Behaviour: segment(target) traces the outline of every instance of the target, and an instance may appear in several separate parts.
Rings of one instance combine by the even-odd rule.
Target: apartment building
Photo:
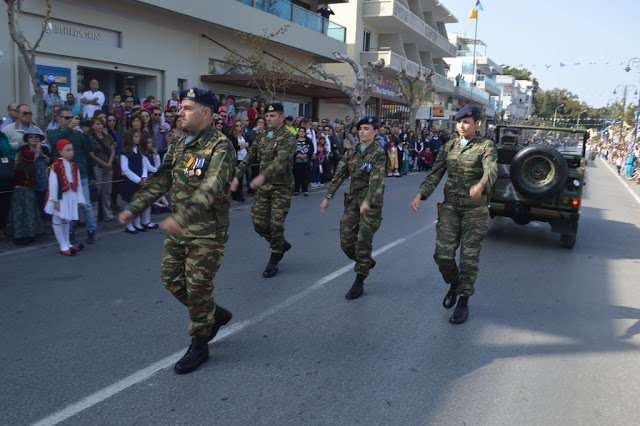
[[[488,120],[494,119],[498,109],[497,99],[501,93],[501,87],[495,78],[502,74],[502,68],[486,55],[486,44],[478,39],[466,37],[464,33],[451,33],[448,40],[456,46],[456,56],[444,59],[449,65],[448,76],[455,80],[455,96],[460,106],[469,103],[484,107]],[[475,60],[475,72],[474,69],[474,58]]]
[[[233,96],[242,104],[259,95],[259,91],[251,85],[245,71],[232,68],[225,58],[233,49],[244,55],[250,53],[247,44],[241,43],[237,31],[261,35],[274,33],[285,26],[287,30],[273,38],[265,47],[266,56],[274,61],[284,58],[294,64],[335,62],[332,51],[346,53],[346,28],[320,17],[315,11],[321,6],[317,0],[296,0],[292,3],[282,0],[190,0],[179,2],[167,0],[87,0],[77,1],[53,0],[50,25],[37,52],[37,63],[41,83],[46,89],[47,81],[57,81],[62,93],[69,92],[78,95],[87,89],[89,80],[96,78],[109,101],[114,92],[123,92],[125,87],[133,87],[140,98],[150,95],[166,100],[172,90],[197,86]],[[34,100],[30,78],[16,47],[11,40],[5,16],[4,24],[0,26],[0,74],[0,105],[15,101],[33,104]],[[342,95],[333,84],[309,78],[308,84],[291,87],[287,92],[285,107],[288,114],[317,114],[325,99],[334,99]],[[45,9],[45,0],[23,2],[25,10],[20,19],[21,28],[31,41],[39,34]]]
[[[346,29],[347,54],[364,65],[382,58],[385,62],[385,66],[377,77],[373,89],[373,95],[369,102],[369,112],[379,116],[384,120],[401,121],[406,119],[406,102],[398,97],[397,74],[404,68],[409,75],[415,75],[422,68],[434,70],[435,95],[431,96],[418,113],[418,119],[428,120],[430,108],[435,105],[445,107],[444,117],[433,117],[438,120],[445,120],[438,127],[447,126],[451,116],[455,114],[453,97],[454,93],[454,82],[447,78],[446,65],[442,58],[455,56],[456,48],[448,39],[445,24],[454,23],[458,21],[441,2],[436,0],[349,0],[348,3],[336,4],[332,7],[336,14],[331,19]],[[350,65],[340,64],[327,64],[327,70],[341,77],[346,84],[353,86],[354,73]],[[327,103],[327,115],[338,117],[350,113],[349,106],[342,103],[335,103],[332,109]]]
[[[525,80],[516,80],[512,75],[501,75],[497,77],[497,82],[501,87],[501,92],[499,98],[501,111],[503,112],[503,121],[514,124],[523,124],[528,123],[532,112],[533,98],[533,81]]]

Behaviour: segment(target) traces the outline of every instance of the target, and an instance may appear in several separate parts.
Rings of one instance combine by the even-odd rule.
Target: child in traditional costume
[[[56,147],[62,158],[57,158],[49,169],[49,184],[45,212],[52,215],[52,223],[53,231],[60,248],[60,253],[66,256],[72,256],[84,248],[82,244],[72,246],[69,240],[69,222],[78,219],[78,207],[86,203],[81,185],[79,168],[77,164],[71,161],[74,155],[73,145],[68,139],[61,139],[57,142]]]

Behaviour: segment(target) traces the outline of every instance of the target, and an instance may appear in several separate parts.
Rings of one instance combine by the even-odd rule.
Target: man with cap
[[[294,120],[293,116],[287,116],[285,119],[285,126],[295,137],[297,134],[297,129],[293,126],[293,122]]]
[[[128,224],[156,200],[170,190],[172,191],[173,215],[164,220],[160,225],[168,234],[164,242],[161,277],[163,285],[183,304],[188,308],[191,321],[189,328],[192,342],[187,352],[174,366],[174,371],[179,374],[185,374],[195,370],[209,358],[208,342],[214,338],[219,328],[231,320],[232,314],[215,303],[213,296],[213,280],[222,262],[229,229],[229,186],[236,162],[236,152],[231,142],[212,125],[212,115],[218,100],[209,92],[195,87],[181,93],[182,107],[178,113],[188,134],[173,144],[165,156],[160,167],[135,194],[127,209],[119,214],[120,223]]]
[[[283,105],[279,103],[272,103],[267,107],[265,115],[268,131],[258,135],[251,145],[249,152],[245,158],[236,169],[234,178],[231,184],[231,191],[237,190],[239,183],[239,178],[244,175],[249,166],[259,161],[260,165],[260,172],[250,183],[250,187],[256,192],[251,211],[251,215],[255,231],[269,242],[271,255],[263,276],[267,278],[275,276],[278,272],[278,264],[292,245],[285,240],[284,231],[284,223],[290,207],[294,183],[292,170],[297,147],[296,138],[284,125],[284,114]]]
[[[382,218],[386,156],[384,149],[378,144],[373,141],[378,133],[378,121],[376,117],[370,116],[362,119],[357,124],[360,142],[345,152],[338,165],[331,181],[325,192],[325,196],[320,207],[324,213],[338,188],[346,178],[350,177],[350,192],[345,195],[345,204],[344,213],[340,223],[340,238],[341,248],[348,258],[356,262],[354,269],[357,275],[354,283],[345,298],[349,300],[356,299],[362,295],[364,281],[376,263],[371,257],[372,241],[375,233],[380,226]]]
[[[426,200],[436,188],[446,171],[448,175],[444,191],[445,199],[440,212],[436,229],[437,234],[434,258],[445,281],[450,287],[443,301],[443,306],[447,309],[453,307],[460,296],[454,312],[449,321],[452,324],[462,324],[468,316],[468,299],[474,292],[474,284],[476,280],[481,243],[487,232],[489,222],[488,195],[496,179],[497,173],[497,151],[493,142],[476,135],[481,122],[479,108],[471,104],[460,109],[455,118],[460,137],[451,141],[444,146],[437,158],[430,174],[426,176],[411,204],[413,210],[418,211],[421,200]],[[459,267],[456,263],[455,254],[458,246],[460,246],[460,256]]]

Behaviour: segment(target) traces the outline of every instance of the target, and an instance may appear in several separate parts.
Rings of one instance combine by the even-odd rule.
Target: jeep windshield
[[[585,143],[585,136],[586,132],[583,130],[578,130],[555,128],[537,128],[521,126],[514,126],[512,127],[499,127],[499,142],[505,145],[516,145],[524,147],[534,145],[546,145],[551,146],[566,155],[575,155],[580,156],[584,155]],[[514,136],[513,131],[514,129],[518,134]]]

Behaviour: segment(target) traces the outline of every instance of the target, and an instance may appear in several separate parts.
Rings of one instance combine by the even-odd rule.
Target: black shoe
[[[127,228],[126,227],[124,232],[131,234],[139,234],[139,231],[134,229],[135,230],[130,230]]]
[[[363,295],[364,292],[363,287],[365,276],[358,274],[354,283],[351,288],[345,296],[346,300],[351,300],[356,299]]]
[[[377,262],[375,260],[371,259],[371,264],[370,269],[372,269],[376,266]]]
[[[87,235],[87,244],[93,244],[97,243],[97,239],[96,234],[95,232],[88,232]],[[75,245],[74,243],[73,245]]]
[[[445,309],[449,309],[456,305],[457,298],[456,287],[457,287],[456,283],[450,285],[450,289],[449,290],[445,296],[442,303]]]
[[[152,225],[147,224],[143,225],[144,230],[145,229],[149,229],[154,230],[152,229],[156,229],[160,226],[159,225],[155,223]]]
[[[461,324],[465,322],[468,316],[468,308],[467,304],[469,296],[461,296],[459,299],[454,312],[449,321],[452,324]]]
[[[69,235],[69,241],[72,246],[78,245],[76,237],[74,232],[70,232]]]
[[[275,276],[278,272],[278,263],[281,258],[282,254],[275,253],[271,253],[271,256],[267,266],[263,273],[263,277],[267,278]]]
[[[299,192],[294,192],[293,194],[294,196],[298,196],[299,194]]]
[[[197,369],[201,365],[209,359],[209,350],[206,337],[195,337],[185,355],[175,364],[174,369],[175,373],[180,374],[187,374]]]
[[[135,229],[139,232],[147,232],[147,229],[143,227],[142,228],[138,228],[134,226]]]
[[[279,254],[279,258],[278,262],[281,261],[284,256],[285,252],[289,251],[292,247],[292,246],[288,241],[287,243],[286,239],[283,245],[283,249],[282,253]]]
[[[304,196],[309,196],[309,193],[308,192],[304,192]]]
[[[219,330],[221,326],[228,324],[232,318],[232,313],[224,308],[216,304],[216,311],[215,309],[214,319],[215,323],[211,331],[208,341],[210,341],[215,337]]]

